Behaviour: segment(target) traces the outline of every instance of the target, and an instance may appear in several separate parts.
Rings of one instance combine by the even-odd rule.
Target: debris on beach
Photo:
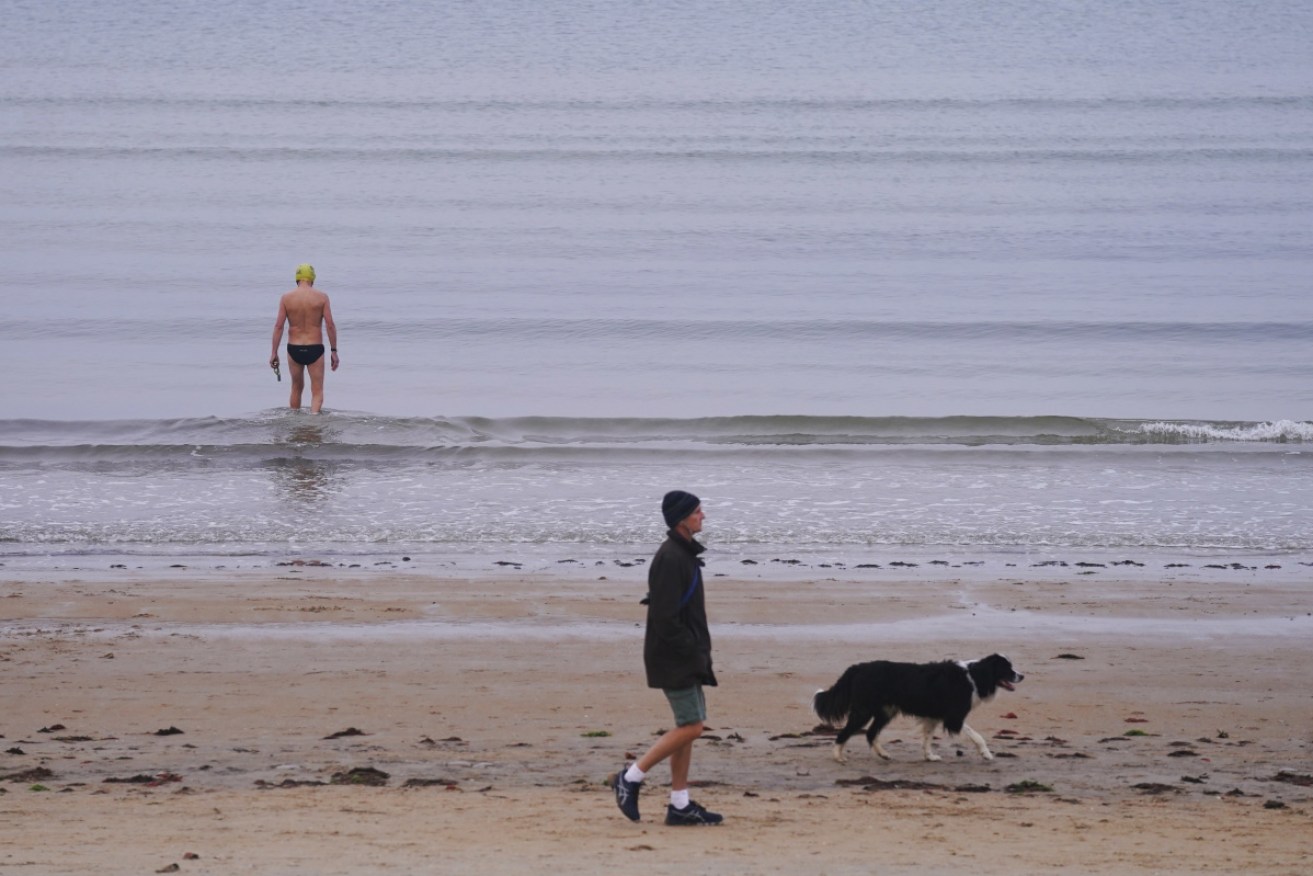
[[[255,785],[262,790],[273,789],[281,789],[305,787],[322,787],[326,785],[324,782],[315,780],[299,780],[285,779],[281,782],[275,784],[262,779],[255,781]]]
[[[426,736],[419,740],[419,744],[432,747],[442,744],[448,744],[463,745],[467,742],[460,737],[456,736],[447,737],[436,741],[430,737]]]
[[[1005,787],[1005,792],[1013,794],[1046,793],[1053,793],[1053,787],[1034,780],[1023,780],[1023,781],[1011,784]]]
[[[324,740],[331,740],[341,738],[367,735],[356,727],[352,726],[324,737]]]
[[[424,779],[426,778],[410,778],[401,786],[404,788],[414,788],[441,787],[445,790],[452,791],[460,791],[459,784],[459,780],[446,778]]]
[[[868,775],[853,779],[836,779],[835,784],[841,786],[860,786],[861,790],[870,792],[894,790],[931,790],[950,791],[958,793],[985,793],[992,790],[990,786],[981,784],[947,785],[937,783],[912,780],[898,779],[886,780]]]
[[[148,787],[158,787],[169,783],[182,781],[182,776],[169,772],[162,772],[154,775],[138,774],[126,778],[114,777],[106,777],[102,783],[117,784],[139,784]]]
[[[153,735],[160,736],[182,735],[185,732],[175,726],[171,726],[169,727],[157,730]]]
[[[23,783],[28,783],[51,780],[55,774],[49,769],[45,767],[35,767],[27,770],[6,775],[0,775],[0,782]]]
[[[1169,784],[1150,782],[1132,784],[1132,788],[1141,792],[1147,795],[1159,795],[1167,793],[1180,793],[1181,789]]]
[[[334,773],[330,780],[330,784],[339,785],[355,785],[379,787],[387,785],[391,775],[372,767],[356,767],[344,772]]]
[[[807,739],[811,737],[836,737],[839,731],[839,728],[824,724],[818,724],[810,730],[802,732],[786,732],[770,736],[768,740],[773,741],[796,739]]]
[[[1313,787],[1313,775],[1297,773],[1285,770],[1281,770],[1266,781],[1281,782],[1306,787]]]

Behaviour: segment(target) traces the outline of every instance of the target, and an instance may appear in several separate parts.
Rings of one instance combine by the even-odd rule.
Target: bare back
[[[299,345],[323,344],[323,326],[329,302],[328,296],[313,287],[306,286],[294,289],[284,294],[281,300],[281,312],[285,314],[288,331],[287,337],[288,343]]]

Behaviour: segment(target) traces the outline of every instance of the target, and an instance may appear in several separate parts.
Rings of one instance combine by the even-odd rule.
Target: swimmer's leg
[[[310,376],[312,401],[311,400],[311,413],[319,413],[323,407],[325,364],[327,355],[319,357],[316,361],[305,367]]]
[[[305,387],[305,375],[306,367],[292,359],[289,354],[288,361],[290,380],[290,390],[289,407],[294,410],[300,410],[303,392]]]

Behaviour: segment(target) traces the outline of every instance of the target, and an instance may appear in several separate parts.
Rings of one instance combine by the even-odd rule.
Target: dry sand
[[[707,596],[722,687],[709,691],[709,735],[695,748],[694,797],[727,817],[720,828],[674,829],[660,824],[669,772],[659,766],[644,791],[644,822],[632,825],[617,812],[605,780],[669,724],[664,699],[642,685],[642,571],[475,580],[310,568],[264,571],[0,579],[0,874],[293,873],[769,873],[852,874],[1189,873],[1303,874],[1313,870],[1313,689],[1308,682],[1313,640],[1309,582],[1238,575],[1234,581],[1121,581],[1075,576],[1036,582],[935,580],[712,577]],[[809,710],[809,695],[858,660],[1008,654],[1028,678],[978,709],[970,720],[999,756],[987,764],[961,739],[940,740],[941,763],[921,762],[916,724],[900,718],[885,735],[893,762],[879,762],[857,738],[840,766]]]

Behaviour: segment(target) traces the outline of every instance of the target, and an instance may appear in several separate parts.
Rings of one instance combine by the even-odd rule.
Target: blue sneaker
[[[623,767],[620,771],[616,773],[612,785],[617,805],[620,810],[629,820],[637,823],[640,819],[638,800],[641,782],[631,782],[623,778],[627,767]]]
[[[709,811],[694,801],[690,801],[688,806],[683,809],[677,809],[672,805],[668,805],[665,824],[672,826],[712,826],[721,824],[724,816]]]

